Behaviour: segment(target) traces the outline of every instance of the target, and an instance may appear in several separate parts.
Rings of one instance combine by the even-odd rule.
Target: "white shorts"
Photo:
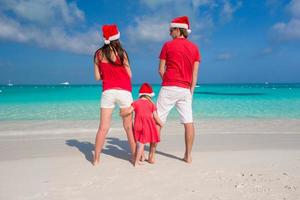
[[[171,109],[175,106],[180,115],[180,119],[181,123],[192,123],[193,121],[192,106],[192,97],[191,93],[189,89],[173,86],[163,86],[160,91],[158,98],[157,105],[157,111],[158,115],[164,124],[166,122],[167,118],[168,115]]]
[[[101,108],[114,108],[116,103],[117,104],[118,104],[120,108],[125,108],[130,107],[133,100],[131,92],[124,90],[112,89],[108,89],[110,90],[104,90],[106,91],[102,92],[101,103]]]

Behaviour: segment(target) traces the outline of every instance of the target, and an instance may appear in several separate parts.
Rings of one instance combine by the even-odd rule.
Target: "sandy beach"
[[[142,166],[135,168],[129,162],[129,150],[124,132],[119,122],[113,123],[102,154],[100,166],[94,167],[91,163],[95,133],[98,125],[98,121],[22,121],[0,122],[0,199],[92,199],[96,198],[103,199],[210,199],[218,200],[249,199],[286,199],[295,200],[300,199],[300,120],[266,119],[242,119],[238,120],[205,119],[196,121],[196,138],[193,151],[193,163],[189,165],[181,161],[184,149],[183,130],[180,124],[174,121],[168,123],[163,131],[157,153],[157,162],[153,165],[146,163]]]

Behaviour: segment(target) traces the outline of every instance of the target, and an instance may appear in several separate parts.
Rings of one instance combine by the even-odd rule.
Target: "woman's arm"
[[[195,87],[196,86],[198,77],[199,63],[197,60],[194,64],[193,69],[192,81],[191,86],[191,94],[193,95]]]
[[[98,55],[96,55],[94,60],[94,76],[96,81],[101,80],[101,76],[100,71],[98,65],[98,58],[97,60]],[[96,54],[99,52],[97,50]]]
[[[157,112],[155,111],[154,110],[153,115],[154,119],[157,124],[161,127],[163,127],[163,123],[162,122],[158,116]]]
[[[159,66],[159,73],[161,77],[162,80],[163,78],[163,76],[165,72],[165,66],[166,60],[160,59]]]
[[[130,107],[126,109],[122,109],[119,114],[120,114],[121,117],[125,117],[131,114],[134,110],[134,109],[131,105]]]
[[[97,64],[95,62],[94,67],[94,72],[95,80],[98,80],[96,81],[101,80],[101,77],[99,69]]]
[[[128,54],[124,52],[124,65],[127,72],[130,78],[132,78],[132,74],[130,66],[127,55]]]

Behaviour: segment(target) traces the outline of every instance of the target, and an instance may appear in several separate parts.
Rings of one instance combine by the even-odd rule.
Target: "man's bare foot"
[[[97,159],[94,157],[92,164],[95,166],[99,164],[100,160],[99,162],[99,158]]]

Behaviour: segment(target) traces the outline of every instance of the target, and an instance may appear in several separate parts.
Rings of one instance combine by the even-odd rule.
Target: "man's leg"
[[[192,104],[192,97],[190,92],[188,89],[184,89],[179,93],[182,95],[181,99],[176,102],[176,108],[180,115],[181,121],[181,122],[184,126],[185,132],[185,147],[186,147],[184,156],[183,160],[188,163],[191,163],[192,161],[191,153],[195,135],[194,125],[193,123]]]
[[[194,140],[195,133],[194,128],[194,124],[192,123],[186,123],[184,124],[185,132],[185,152],[183,160],[188,163],[191,163],[192,161],[191,153]]]

